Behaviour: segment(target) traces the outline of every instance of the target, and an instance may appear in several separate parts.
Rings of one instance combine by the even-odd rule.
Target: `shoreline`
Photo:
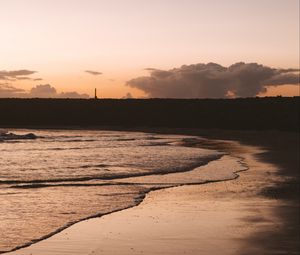
[[[147,203],[148,202],[144,202],[150,200],[146,197],[153,197],[152,193],[159,194],[164,194],[164,190],[166,190],[167,189],[163,188],[159,190],[161,191],[150,191],[152,192],[146,194],[146,196],[145,200],[140,202],[138,206],[130,207],[130,209],[123,209],[117,213],[111,213],[105,216],[101,216],[101,218],[97,218],[93,220],[95,220],[102,219],[108,216],[115,217],[112,215],[126,214],[126,211],[136,208],[140,207],[141,204]],[[42,241],[30,246],[27,248],[19,250],[19,249],[14,253],[4,253],[7,254],[27,254],[27,249],[30,250],[33,248],[34,251],[34,246],[39,246],[41,243],[46,242],[52,238],[48,239],[45,239],[45,241]],[[183,186],[172,188],[168,188],[168,190],[171,189],[180,189],[183,187],[191,187],[195,185],[185,185]],[[232,182],[234,180],[229,180],[225,181],[220,181],[218,182],[222,183]],[[67,231],[71,229],[73,227],[68,227],[68,228],[64,230],[61,232],[61,230],[58,232],[62,233],[67,230]],[[75,226],[78,224],[87,222],[89,221],[80,221],[79,223],[73,224],[71,225]],[[209,147],[212,146],[216,146],[216,144],[206,144],[205,146]],[[211,181],[209,185],[196,185],[199,186],[207,186],[212,185]],[[53,237],[60,235],[61,234],[55,234]],[[226,148],[230,150],[234,149],[235,148]],[[226,147],[226,142],[222,145]],[[247,146],[241,145],[241,147],[245,147]],[[40,254],[41,250],[36,254]],[[237,175],[236,179],[240,175]],[[56,253],[59,254],[64,254],[62,253]],[[219,142],[223,143],[221,142],[223,141],[218,141]],[[215,142],[217,142],[216,141],[212,141]],[[231,153],[233,153],[232,150]],[[243,173],[240,174],[243,175]],[[228,145],[228,140],[227,143]],[[256,154],[258,153],[257,151]],[[31,253],[34,254],[36,253]]]
[[[243,163],[243,158],[235,156],[237,162],[240,166],[242,168],[232,172],[233,177],[229,177],[225,179],[215,180],[206,180],[201,182],[181,183],[175,183],[165,184],[165,186],[159,187],[159,185],[155,187],[149,188],[149,190],[141,194],[139,201],[135,205],[131,205],[127,207],[109,212],[105,213],[100,213],[89,216],[78,220],[73,222],[70,222],[51,232],[39,238],[32,240],[32,241],[16,247],[8,251],[0,251],[0,254],[9,254],[12,252],[17,252],[40,242],[48,239],[73,226],[74,225],[91,219],[100,218],[104,216],[120,212],[139,206],[145,199],[150,193],[166,189],[182,187],[182,186],[203,185],[205,184],[221,182],[233,180],[239,178],[239,173],[248,170],[248,166]],[[198,166],[192,169],[178,172],[159,173],[155,173],[139,176],[135,176],[125,177],[119,178],[119,183],[135,185],[149,185],[146,183],[132,182],[127,180],[138,178],[145,178],[153,176],[160,176],[176,174],[183,174],[191,172],[204,167],[205,168],[212,163],[216,161],[222,161],[224,157],[226,157],[227,153],[223,153],[219,156],[218,156],[212,160],[204,161]],[[182,146],[194,147],[194,143],[188,146],[188,142],[184,142]],[[200,148],[201,146],[195,146]]]

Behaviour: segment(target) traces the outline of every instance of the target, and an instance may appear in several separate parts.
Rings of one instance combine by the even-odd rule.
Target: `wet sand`
[[[270,254],[298,254],[299,242],[299,210],[298,169],[295,156],[295,139],[299,138],[293,134],[285,134],[279,133],[281,142],[275,143],[279,138],[272,133],[261,137],[247,133],[244,137],[235,135],[235,140],[241,141],[242,145],[236,142],[215,141],[205,143],[200,146],[218,148],[235,156],[243,157],[249,169],[239,173],[240,177],[234,180],[198,185],[183,186],[150,192],[139,206],[98,218],[78,223],[50,238],[37,243],[27,248],[9,254],[27,255],[104,254]],[[219,134],[214,136],[221,139],[229,138],[229,134]],[[265,148],[258,147],[259,144]]]

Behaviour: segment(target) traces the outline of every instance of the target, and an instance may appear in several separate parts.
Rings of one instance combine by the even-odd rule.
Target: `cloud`
[[[0,98],[89,98],[89,95],[85,94],[80,94],[74,91],[58,93],[55,88],[48,84],[38,85],[34,87],[29,91],[12,86],[12,82],[19,81],[27,80],[32,81],[41,81],[43,78],[32,78],[28,76],[32,75],[38,72],[23,69],[22,70],[8,71],[4,70],[0,71]]]
[[[11,80],[26,79],[30,79],[30,78],[26,76],[28,76],[33,74],[37,72],[35,71],[28,70],[24,70],[8,71],[3,70],[1,71],[0,72],[0,80]]]
[[[29,93],[32,97],[47,98],[55,97],[57,96],[57,92],[56,89],[48,84],[44,84],[46,85],[38,85],[32,88]]]
[[[129,92],[123,97],[121,98],[124,99],[133,99],[133,97],[131,93]]]
[[[51,86],[48,84],[42,85],[38,85],[34,87],[28,92],[22,89],[17,88],[10,85],[6,83],[2,83],[1,85],[0,83],[0,98],[89,98],[89,95],[85,94],[80,94],[76,92],[66,92],[58,93],[55,88]]]
[[[22,89],[16,88],[12,86],[8,83],[0,83],[0,98],[9,98],[22,97],[25,91]]]
[[[62,98],[89,98],[89,95],[87,94],[80,94],[74,91],[75,92],[63,92],[57,95],[60,95],[57,97]]]
[[[33,80],[29,77],[23,76],[19,77],[17,77],[16,80]]]
[[[76,92],[67,92],[57,93],[56,89],[48,84],[44,84],[46,85],[38,85],[34,87],[30,90],[29,95],[30,97],[39,98],[87,98],[90,97],[86,94],[80,94]]]
[[[293,73],[289,73],[285,74],[286,73],[281,73],[277,75],[275,75],[269,79],[265,81],[266,86],[267,85],[270,85],[277,86],[285,84],[298,84],[299,82],[299,73],[298,75]]]
[[[179,68],[175,68],[170,70],[163,70],[152,68],[145,69],[150,72],[149,76],[138,77],[127,82],[126,85],[144,91],[149,97],[156,98],[206,98],[241,97],[251,97],[266,91],[267,86],[276,86],[286,84],[299,84],[299,69],[276,69],[255,63],[249,63],[239,62],[228,67],[224,67],[216,63],[184,65]]]
[[[103,73],[101,72],[88,70],[84,71],[89,74],[97,76],[97,75],[101,75]]]

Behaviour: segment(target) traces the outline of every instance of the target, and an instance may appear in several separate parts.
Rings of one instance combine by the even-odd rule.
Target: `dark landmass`
[[[123,127],[153,127],[219,129],[244,130],[274,130],[297,131],[299,127],[299,107],[300,97],[268,97],[264,98],[224,99],[97,99],[0,99],[0,127],[69,127],[73,126],[86,128],[87,127],[114,126]]]

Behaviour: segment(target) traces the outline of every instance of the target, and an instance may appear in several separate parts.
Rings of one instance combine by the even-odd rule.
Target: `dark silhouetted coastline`
[[[93,99],[0,99],[0,126],[5,127],[69,127],[73,126],[78,127],[113,126],[133,128],[138,127],[155,127],[217,129],[246,130],[270,130],[297,131],[299,126],[299,107],[300,97],[267,97],[261,98],[221,99],[101,99],[97,100]]]

